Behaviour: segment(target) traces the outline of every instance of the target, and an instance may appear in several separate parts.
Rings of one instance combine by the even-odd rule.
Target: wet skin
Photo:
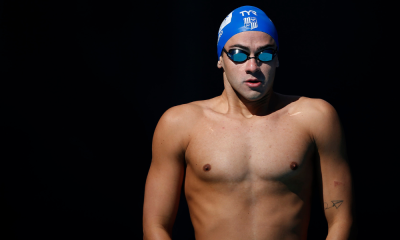
[[[277,57],[270,63],[259,63],[253,58],[242,64],[235,64],[223,54],[217,66],[224,69],[223,76],[225,90],[221,95],[212,99],[185,104],[170,108],[161,118],[153,136],[153,158],[146,183],[143,220],[144,232],[144,239],[169,239],[179,202],[180,190],[184,179],[184,188],[196,239],[201,240],[271,239],[300,240],[306,239],[310,214],[310,197],[314,180],[322,187],[324,203],[320,204],[325,211],[332,239],[346,239],[349,233],[348,227],[351,223],[351,179],[345,153],[344,140],[338,117],[333,107],[323,100],[277,94],[272,89],[276,67],[280,65]],[[235,35],[226,44],[227,50],[238,43],[247,47],[252,57],[260,46],[275,46],[273,39],[267,34],[258,32],[246,32]],[[259,87],[253,88],[246,84],[247,79],[256,79],[262,82]]]
[[[214,99],[209,102],[196,103],[202,108],[203,114],[190,133],[191,138],[185,153],[186,169],[185,192],[197,240],[208,239],[305,239],[308,222],[312,181],[313,163],[315,148],[314,144],[298,116],[289,116],[295,107],[295,103],[266,116],[254,116],[249,119],[233,119],[208,107]]]

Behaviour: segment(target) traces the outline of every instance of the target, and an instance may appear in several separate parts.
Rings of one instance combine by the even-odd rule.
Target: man
[[[146,182],[143,219],[144,239],[150,240],[170,239],[172,228],[178,207],[181,187],[185,170],[185,192],[196,240],[217,240],[306,239],[310,213],[310,198],[313,191],[321,191],[322,201],[329,229],[327,239],[348,239],[353,225],[352,208],[352,185],[349,167],[347,162],[344,139],[337,113],[331,105],[323,100],[284,95],[273,92],[273,83],[276,69],[279,65],[278,54],[279,45],[275,27],[262,10],[251,6],[243,6],[231,12],[221,25],[218,36],[218,67],[223,69],[224,92],[219,96],[205,101],[198,101],[170,108],[160,119],[153,137],[153,158]],[[312,189],[313,182],[319,183],[320,189]]]

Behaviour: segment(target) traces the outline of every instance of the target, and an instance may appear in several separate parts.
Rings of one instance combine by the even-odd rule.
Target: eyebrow
[[[247,47],[240,44],[237,44],[230,46],[230,48],[235,47],[243,49],[249,52],[250,52],[250,49]],[[256,51],[257,52],[263,49],[270,48],[274,48],[274,45],[270,44],[268,44],[257,48]]]

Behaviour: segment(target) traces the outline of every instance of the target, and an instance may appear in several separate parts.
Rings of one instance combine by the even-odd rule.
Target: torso
[[[185,192],[194,229],[197,240],[249,239],[253,240],[270,239],[306,239],[308,225],[315,145],[302,119],[306,117],[303,108],[299,107],[299,99],[289,104],[277,111],[265,116],[254,116],[248,119],[244,118],[235,119],[226,114],[216,111],[209,107],[211,102],[193,103],[202,109],[201,114],[190,132],[190,139],[185,153],[186,165]]]

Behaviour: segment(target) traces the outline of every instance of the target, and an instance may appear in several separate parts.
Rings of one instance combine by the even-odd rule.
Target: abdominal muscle
[[[196,177],[188,166],[186,175],[185,186],[185,193],[189,208],[191,218],[195,231],[196,240],[225,240],[246,239],[253,240],[292,239],[301,240],[306,239],[309,217],[309,196],[301,198],[296,194],[289,190],[283,183],[275,181],[266,182],[265,180],[257,179],[246,179],[240,182],[226,183],[203,183]]]

